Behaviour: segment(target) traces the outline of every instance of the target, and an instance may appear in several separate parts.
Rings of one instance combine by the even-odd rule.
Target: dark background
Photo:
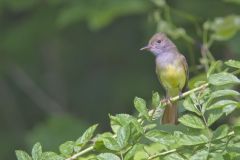
[[[109,130],[108,114],[125,113],[134,114],[134,108],[131,102],[136,95],[150,100],[152,90],[158,91],[162,94],[164,93],[155,75],[154,58],[150,53],[140,54],[139,48],[145,45],[150,37],[156,32],[156,26],[149,17],[157,7],[149,0],[32,0],[0,0],[0,128],[0,159],[10,160],[14,158],[14,149],[29,149],[37,141],[41,142],[45,150],[51,150],[56,151],[59,145],[66,140],[73,140],[79,137],[88,126],[94,123],[100,123],[99,131]],[[201,38],[196,33],[196,26],[202,29],[202,23],[207,20],[232,14],[239,14],[240,8],[239,1],[235,3],[226,3],[220,0],[172,0],[166,2],[176,10],[170,13],[176,26],[184,27],[189,35],[201,43]],[[240,36],[239,34],[229,41],[215,43],[212,49],[214,56],[218,59],[240,59]],[[200,53],[199,47],[193,46],[194,52],[191,56],[182,38],[174,41],[188,60],[189,66],[193,68],[199,63]],[[179,12],[196,19],[196,24],[178,17]],[[204,71],[193,69],[190,74],[192,78]]]

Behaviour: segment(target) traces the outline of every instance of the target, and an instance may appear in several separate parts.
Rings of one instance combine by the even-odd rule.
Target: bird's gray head
[[[168,52],[174,49],[176,49],[176,47],[174,43],[169,39],[168,38],[164,33],[156,33],[149,41],[148,45],[140,49],[141,50],[147,50],[151,51],[155,56],[156,54],[156,56],[165,52]]]

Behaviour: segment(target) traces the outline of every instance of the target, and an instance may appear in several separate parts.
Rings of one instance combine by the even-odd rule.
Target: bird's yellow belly
[[[186,74],[184,68],[181,67],[177,67],[173,65],[168,65],[167,67],[160,71],[160,77],[159,77],[161,81],[162,82],[164,87],[168,90],[176,90],[176,92],[177,92],[181,91],[184,86],[186,82]]]

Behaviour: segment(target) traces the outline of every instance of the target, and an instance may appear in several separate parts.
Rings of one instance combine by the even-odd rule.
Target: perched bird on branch
[[[141,50],[147,50],[151,52],[155,55],[156,69],[156,73],[159,80],[163,87],[165,87],[167,100],[171,97],[179,95],[181,96],[183,90],[187,87],[188,75],[188,65],[185,58],[178,50],[175,44],[163,33],[156,33],[149,41],[148,45],[140,49]],[[162,124],[176,124],[177,120],[177,108],[176,103],[171,103],[171,101],[165,109],[164,112],[162,119]]]

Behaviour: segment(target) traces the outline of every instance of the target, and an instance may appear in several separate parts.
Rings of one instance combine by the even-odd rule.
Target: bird
[[[148,45],[140,49],[142,52],[142,50],[146,50],[152,52],[155,57],[156,69],[156,73],[159,81],[162,85],[166,92],[166,100],[171,103],[168,103],[168,104],[165,108],[161,121],[162,124],[177,124],[177,118],[178,116],[176,103],[172,102],[170,102],[170,98],[178,95],[181,97],[183,91],[187,88],[189,75],[188,66],[186,59],[183,54],[180,53],[176,46],[166,35],[166,34],[160,32],[155,34],[154,34],[149,41]]]

